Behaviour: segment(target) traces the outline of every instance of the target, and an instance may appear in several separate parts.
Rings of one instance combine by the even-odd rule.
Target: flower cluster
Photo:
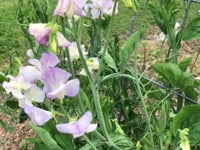
[[[40,59],[32,58],[29,59],[29,66],[21,66],[19,73],[16,77],[9,75],[10,81],[8,82],[4,80],[3,85],[7,93],[11,93],[14,97],[18,99],[19,105],[30,118],[34,124],[39,125],[43,125],[50,120],[53,116],[52,112],[42,109],[38,107],[34,106],[34,103],[40,103],[44,102],[45,96],[50,100],[57,99],[62,100],[65,96],[72,97],[76,96],[79,91],[79,84],[80,84],[78,79],[68,79],[72,76],[70,73],[56,66],[60,61],[56,55],[52,53],[43,53]],[[89,132],[94,130],[97,124],[90,124],[91,120],[92,120],[91,113],[87,112],[77,123],[59,124],[57,125],[58,130],[65,133],[71,133],[76,137],[80,136],[84,134],[84,132]],[[78,122],[85,122],[85,127],[80,129],[78,125],[77,126]],[[73,127],[73,130],[68,131],[68,126]],[[58,127],[67,126],[63,130]],[[29,50],[28,54],[32,57],[32,53]],[[38,84],[42,85],[42,88],[38,86]]]
[[[80,16],[87,16],[87,14],[91,14],[91,18],[93,19],[97,19],[99,18],[103,19],[105,15],[106,16],[110,16],[112,15],[113,7],[114,9],[114,4],[113,0],[92,0],[88,2],[85,0],[59,0],[55,10],[54,11],[54,16],[66,16],[70,18],[75,15]],[[118,13],[118,10],[116,9],[115,13]]]

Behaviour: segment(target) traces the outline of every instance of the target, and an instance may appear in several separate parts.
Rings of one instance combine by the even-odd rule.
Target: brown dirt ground
[[[153,64],[157,62],[163,61],[164,55],[167,50],[167,44],[164,44],[164,45],[161,51],[161,44],[157,42],[156,41],[156,36],[159,32],[159,28],[152,27],[146,34],[146,36],[142,39],[142,43],[144,43],[139,45],[139,51],[141,58],[139,61],[138,69],[141,70],[143,62],[143,56],[144,48],[146,51],[146,67],[145,71],[147,75],[151,77],[155,76],[155,74],[152,74],[152,72],[150,68],[151,64]],[[34,134],[30,128],[27,121],[26,123],[20,124],[16,121],[12,123],[12,124],[14,128],[15,129],[13,133],[6,133],[6,131],[2,128],[0,128],[0,150],[18,150],[20,147],[20,142],[21,144],[23,138],[28,137],[34,136]],[[194,40],[194,41],[182,43],[182,47],[179,52],[179,60],[182,60],[183,58],[192,57],[194,60],[200,47],[200,40]],[[199,58],[194,66],[193,70],[189,69],[188,71],[192,72],[192,73],[195,77],[199,77],[200,75],[200,60]],[[7,121],[8,117],[7,119],[3,113],[2,115],[0,110],[0,112],[0,120]],[[143,45],[145,45],[145,49],[144,47]],[[130,63],[132,62],[130,59]],[[12,114],[15,115],[17,114]]]

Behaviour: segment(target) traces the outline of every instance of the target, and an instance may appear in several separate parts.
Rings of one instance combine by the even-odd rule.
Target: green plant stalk
[[[112,140],[109,135],[107,130],[104,118],[103,112],[101,106],[99,97],[98,93],[98,89],[95,85],[95,83],[92,77],[87,65],[81,49],[81,40],[79,35],[81,34],[78,34],[76,38],[75,37],[77,45],[81,61],[85,70],[89,81],[91,86],[93,96],[94,100],[94,103],[97,114],[100,125],[107,139],[109,144],[117,149],[119,149]],[[81,32],[80,30],[79,32]]]
[[[100,63],[99,69],[96,76],[97,76],[96,79],[99,80],[101,79],[100,76],[101,73],[103,68],[103,64],[104,58],[106,51],[107,46],[110,40],[109,40],[111,37],[111,32],[112,28],[110,27],[112,27],[115,14],[115,12],[117,5],[118,0],[115,0],[114,6],[110,22],[107,29],[106,34],[105,44],[103,48],[102,57],[100,60],[99,65]]]
[[[93,150],[97,150],[97,148],[95,146],[86,135],[83,135],[84,138],[91,147]]]
[[[67,63],[70,71],[71,72],[73,77],[74,77],[74,73],[73,66],[72,65],[70,56],[68,48],[65,48],[66,52],[67,59]],[[66,18],[65,20],[66,16],[65,18],[61,18],[61,23],[62,29],[64,36],[66,36],[65,27]]]
[[[146,106],[143,94],[142,93],[140,85],[140,81],[137,74],[138,72],[137,68],[138,60],[137,55],[138,57],[138,45],[140,37],[141,36],[138,36],[138,40],[136,41],[138,41],[135,46],[134,61],[134,70],[132,71],[135,71],[131,73],[134,75],[135,75],[135,82],[137,90],[137,92],[141,100],[141,102],[143,106],[143,110],[145,114],[147,123],[147,127],[150,135],[151,149],[154,150],[155,150],[155,147],[153,137],[153,133],[151,127],[150,117],[148,112]],[[139,31],[141,31],[142,25],[144,21],[144,17],[142,17],[140,24]],[[145,0],[144,5],[144,9],[146,8],[147,10],[147,4],[148,0]]]
[[[137,90],[137,92],[141,100],[141,102],[143,106],[143,110],[145,114],[148,127],[148,128],[150,135],[151,146],[152,150],[154,150],[155,149],[154,144],[153,135],[151,127],[150,118],[149,114],[147,110],[145,102],[144,97],[141,90],[140,84],[140,80],[138,78],[137,73],[135,76],[135,82]],[[135,67],[134,65],[134,72],[136,72],[132,74],[134,74],[138,72],[137,67],[138,59],[137,61],[138,49],[136,48],[135,50],[135,54],[134,58],[135,62],[134,60]],[[136,47],[137,47],[138,46],[138,42],[136,45]]]

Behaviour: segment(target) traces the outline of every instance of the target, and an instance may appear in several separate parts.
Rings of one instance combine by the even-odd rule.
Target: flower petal
[[[76,138],[81,136],[86,132],[90,132],[96,130],[95,125],[92,124],[90,127],[90,124],[92,120],[92,116],[91,112],[87,111],[89,112],[87,112],[76,122],[69,123],[63,124],[57,124],[56,127],[58,131],[62,133],[66,133],[73,134],[73,137]]]
[[[56,55],[52,53],[43,53],[40,59],[41,64],[46,67],[53,67],[57,65],[60,61]]]
[[[33,66],[27,66],[25,67],[21,67],[20,69],[20,73],[24,78],[27,82],[33,82],[40,79],[41,77],[41,73],[38,69]]]
[[[71,42],[68,41],[61,32],[57,32],[56,34],[57,38],[58,46],[64,48],[65,48],[71,45]]]
[[[34,106],[26,105],[25,104],[24,111],[31,119],[33,123],[40,126],[45,124],[47,122],[52,118],[52,116],[51,112],[44,110]]]
[[[73,97],[77,95],[79,91],[80,87],[80,83],[78,79],[74,79],[69,81],[66,83],[66,90],[65,95],[71,97]]]
[[[50,29],[47,27],[45,26],[48,24],[40,23],[32,23],[29,25],[29,29],[28,30],[31,35],[35,37],[35,38],[38,42],[39,43],[42,45],[47,45],[49,36]]]

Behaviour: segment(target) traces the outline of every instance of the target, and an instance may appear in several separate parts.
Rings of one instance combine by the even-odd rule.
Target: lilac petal
[[[63,124],[57,124],[56,127],[58,131],[62,133],[66,133],[73,134],[73,137],[76,138],[82,136],[87,130],[90,125],[90,123],[92,120],[92,116],[91,112],[87,111],[89,112],[87,112],[76,122],[69,123]],[[93,126],[90,128],[94,128]],[[92,129],[91,131],[93,131]]]
[[[42,78],[44,82],[44,91],[46,92],[50,92],[56,89],[66,82],[68,80],[71,75],[71,74],[66,71],[56,67],[51,67],[43,76]]]
[[[24,111],[30,118],[33,123],[40,126],[45,124],[47,122],[52,118],[52,116],[51,112],[44,110],[34,106],[26,105],[25,104]]]
[[[58,32],[56,33],[57,37],[58,46],[64,48],[65,48],[71,45],[71,42],[68,41],[61,32]]]
[[[80,86],[79,88],[80,84],[80,83],[78,79],[74,79],[69,81],[68,81],[66,85],[66,91],[65,95],[71,97],[73,97],[77,95],[79,91]]]
[[[33,66],[28,66],[24,67],[21,67],[20,69],[20,73],[24,78],[27,82],[33,82],[40,79],[41,75],[41,73],[38,69]]]
[[[51,99],[57,99],[55,98],[63,99],[65,95],[65,91],[66,85],[64,84],[62,85],[53,91],[52,91],[48,93],[47,92],[47,97]]]
[[[75,3],[81,8],[82,8],[86,5],[87,1],[88,0],[74,0]]]
[[[82,8],[84,5],[85,2],[86,4],[85,0],[82,2],[78,1],[80,2],[74,1],[74,3],[76,7],[76,13],[75,11],[76,15],[81,16],[86,16],[86,14],[84,10]]]
[[[60,62],[58,58],[55,54],[51,53],[43,53],[40,59],[41,64],[46,67],[54,67],[55,66]]]

